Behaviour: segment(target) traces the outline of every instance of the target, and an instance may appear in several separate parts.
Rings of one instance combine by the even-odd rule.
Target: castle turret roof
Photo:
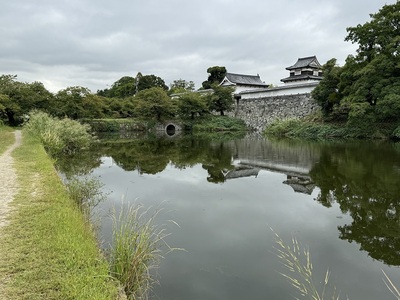
[[[298,58],[298,60],[295,64],[291,66],[286,68],[286,70],[291,70],[304,68],[308,67],[317,69],[321,69],[322,66],[321,66],[316,57],[317,56],[312,56],[308,57]]]

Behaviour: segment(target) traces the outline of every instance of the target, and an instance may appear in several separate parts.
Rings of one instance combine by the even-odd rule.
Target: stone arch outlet
[[[165,132],[166,130],[167,135],[171,136],[175,135],[176,129],[176,125],[171,123],[169,124],[165,127]]]

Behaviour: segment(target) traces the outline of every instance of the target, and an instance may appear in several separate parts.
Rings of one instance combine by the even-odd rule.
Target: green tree
[[[227,72],[226,68],[223,66],[212,66],[214,67],[210,67],[207,69],[207,73],[209,74],[207,81],[204,81],[202,84],[203,88],[206,89],[211,89],[213,85],[219,84],[224,78]]]
[[[224,87],[216,85],[213,88],[214,92],[208,96],[209,106],[210,111],[215,111],[220,113],[220,115],[224,115],[225,110],[226,111],[230,111],[233,109],[234,105],[234,101],[233,96],[234,88],[230,87]]]
[[[136,79],[133,77],[127,76],[125,76],[120,78],[120,79],[113,83],[110,89],[98,90],[97,93],[100,97],[101,96],[112,98],[123,98],[127,97],[132,96],[136,93]]]
[[[195,85],[193,81],[187,81],[183,79],[177,79],[179,80],[174,80],[172,84],[170,85],[169,94],[180,93],[184,92],[193,91],[195,90]]]
[[[0,75],[0,95],[2,95],[0,101],[2,109],[1,110],[1,117],[6,120],[9,124],[14,125],[21,123],[25,114],[27,114],[30,110],[35,109],[47,110],[52,102],[53,96],[44,86],[41,82],[26,83],[17,81],[17,75]]]
[[[54,105],[51,111],[52,114],[59,117],[68,117],[72,119],[93,118],[99,118],[104,117],[104,113],[107,112],[107,107],[105,98],[98,95],[92,94],[89,89],[84,87],[78,86],[73,86],[59,91],[56,95],[55,98],[56,105]]]
[[[165,90],[159,87],[154,87],[140,91],[136,96],[136,102],[135,113],[139,116],[147,118],[156,118],[159,122],[164,118],[173,116],[175,112],[175,108],[171,99],[167,94]]]
[[[372,106],[374,106],[387,97],[393,100],[393,96],[399,93],[400,81],[400,57],[399,53],[400,39],[400,0],[394,4],[383,6],[378,13],[370,15],[371,21],[365,23],[365,24],[347,28],[348,34],[345,40],[358,44],[357,55],[349,57],[344,67],[340,85],[342,88],[344,97],[343,104],[350,106],[350,111],[356,109],[360,105],[351,105],[351,103],[358,103],[365,102]]]
[[[341,69],[336,63],[336,59],[332,57],[327,63],[322,66],[322,69],[324,76],[319,84],[312,92],[312,96],[318,103],[321,107],[325,116],[332,112],[334,104],[339,104],[342,97],[338,89],[338,87],[340,80],[340,73]]]
[[[141,73],[137,73],[139,74],[136,77],[136,82],[137,86],[136,91],[139,92],[148,89],[156,87],[160,88],[166,91],[168,91],[168,87],[165,83],[165,81],[161,78],[152,74],[153,75],[141,75]]]
[[[189,118],[194,119],[196,115],[200,115],[200,116],[208,112],[207,101],[206,97],[203,96],[198,93],[194,92],[189,92],[182,94],[177,101],[178,114],[184,118]]]

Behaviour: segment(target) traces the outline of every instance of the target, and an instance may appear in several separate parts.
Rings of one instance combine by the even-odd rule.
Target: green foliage
[[[210,67],[207,69],[207,73],[209,74],[207,81],[205,81],[202,83],[202,87],[205,89],[210,89],[215,85],[217,85],[221,83],[227,72],[226,68],[223,66],[213,66],[215,67]]]
[[[71,154],[76,152],[81,149],[89,146],[93,140],[93,138],[89,132],[90,128],[89,125],[83,125],[76,121],[68,119],[68,118],[60,120],[52,117],[45,113],[37,111],[31,112],[29,121],[25,126],[26,130],[31,134],[40,140],[49,154],[55,157],[62,154]]]
[[[400,125],[398,126],[397,126],[393,132],[392,131],[391,137],[396,139],[400,139]]]
[[[383,100],[378,102],[376,106],[376,110],[377,116],[378,117],[380,121],[392,121],[390,122],[399,121],[400,119],[400,94],[390,94],[385,96]]]
[[[146,118],[154,118],[158,121],[160,121],[164,118],[168,118],[174,116],[175,112],[175,108],[172,101],[165,91],[161,88],[157,87],[153,87],[139,92],[136,96],[136,103],[135,112],[138,116]]]
[[[197,116],[201,116],[204,114],[208,113],[207,98],[195,92],[186,92],[180,96],[177,100],[177,107],[179,116],[183,118],[189,118],[193,119]]]
[[[243,120],[226,116],[210,116],[199,119],[192,123],[191,127],[194,132],[206,131],[210,132],[215,131],[243,131],[247,130],[246,126]]]
[[[340,81],[340,73],[341,69],[336,63],[336,59],[333,58],[323,65],[322,69],[324,76],[320,83],[318,85],[312,92],[312,96],[318,103],[321,107],[324,114],[327,115],[332,112],[333,106],[339,104],[342,96],[340,94],[338,90],[338,85]]]
[[[152,74],[150,75],[143,75],[139,72],[135,78],[137,86],[136,93],[137,93],[144,90],[154,88],[159,88],[165,91],[168,91],[168,87],[165,83],[163,79],[159,77]]]
[[[219,112],[221,116],[223,116],[225,111],[229,111],[233,110],[234,106],[234,101],[233,96],[234,88],[232,87],[224,87],[216,85],[212,87],[214,91],[212,94],[207,95],[208,99],[209,107],[210,111],[214,111]]]
[[[16,125],[20,124],[24,121],[24,117],[31,109],[38,109],[47,110],[51,105],[54,96],[48,91],[45,88],[41,82],[26,83],[18,82],[16,75],[0,75],[0,119],[4,120],[11,125]]]
[[[263,133],[269,136],[288,137],[296,138],[317,139],[344,138],[376,138],[374,139],[388,138],[393,131],[393,126],[389,126],[385,127],[378,123],[376,125],[373,121],[368,121],[371,115],[367,114],[363,114],[363,110],[354,110],[353,112],[352,121],[348,124],[320,123],[298,119],[278,120],[269,124]]]
[[[335,65],[335,60],[328,61],[324,66],[324,78],[319,85],[313,92],[313,96],[321,106],[324,113],[334,120],[348,118],[348,126],[355,126],[361,130],[366,130],[369,125],[373,124],[377,121],[382,122],[396,122],[399,118],[399,99],[396,95],[400,94],[400,56],[398,55],[400,39],[400,26],[400,1],[390,5],[385,5],[376,13],[370,15],[371,20],[362,25],[347,28],[348,36],[344,39],[358,44],[357,55],[349,55],[344,66],[340,68]],[[369,129],[365,134],[371,134]]]
[[[105,99],[97,95],[91,94],[90,90],[86,88],[78,86],[70,87],[65,89],[58,92],[55,97],[55,105],[52,106],[51,113],[56,116],[61,117],[67,117],[72,119],[91,118],[100,118],[104,116],[104,113],[107,109],[105,103]]]
[[[176,93],[191,92],[195,90],[195,85],[193,81],[188,81],[181,79],[177,79],[179,80],[174,80],[172,84],[170,86],[169,93],[170,95]]]
[[[71,177],[66,183],[66,185],[69,196],[74,202],[80,210],[85,217],[87,221],[89,221],[93,210],[97,205],[106,200],[106,195],[102,191],[103,185],[98,178],[85,177],[81,178],[75,177]]]
[[[109,89],[99,90],[97,91],[97,95],[106,97],[111,98],[123,98],[133,96],[136,92],[136,79],[133,77],[128,76],[124,76],[112,84],[111,88]]]

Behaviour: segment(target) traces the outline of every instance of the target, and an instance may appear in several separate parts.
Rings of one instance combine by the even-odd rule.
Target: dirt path
[[[12,151],[21,145],[22,137],[21,131],[18,130],[14,132],[15,136],[15,140],[14,144],[7,149],[0,157],[0,229],[8,224],[7,217],[10,211],[10,203],[13,199],[18,190],[17,175],[14,167],[13,166],[14,161],[11,155]]]

